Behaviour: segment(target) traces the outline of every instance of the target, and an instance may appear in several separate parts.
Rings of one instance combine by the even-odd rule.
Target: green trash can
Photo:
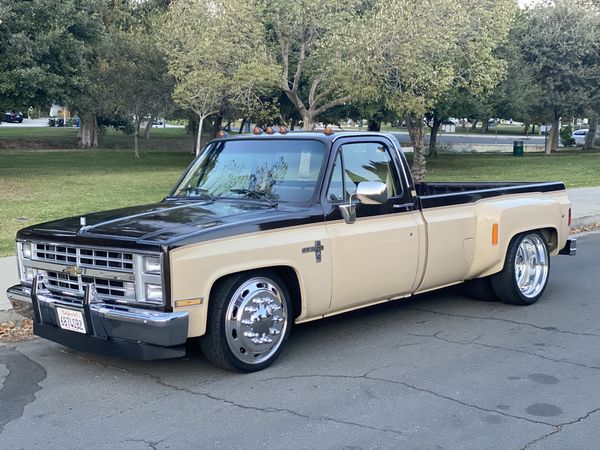
[[[513,156],[523,156],[524,152],[524,147],[523,142],[522,140],[518,140],[513,142]]]

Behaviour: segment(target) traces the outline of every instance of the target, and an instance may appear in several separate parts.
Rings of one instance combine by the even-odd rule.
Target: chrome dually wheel
[[[199,345],[206,357],[214,364],[226,370],[250,372],[260,370],[272,364],[281,352],[290,332],[292,317],[291,299],[286,285],[276,272],[267,269],[231,275],[219,281],[211,293],[209,304],[206,334],[200,338]]]
[[[225,317],[225,329],[227,341],[232,352],[236,358],[249,364],[260,364],[267,360],[279,349],[287,330],[287,317],[289,313],[282,289],[271,279],[264,277],[256,277],[248,280],[242,284],[232,296]]]
[[[548,253],[546,244],[540,236],[536,234],[531,234],[526,236],[521,240],[516,252],[515,263],[515,274],[517,285],[522,294],[529,298],[534,298],[543,290],[547,282],[548,274]]]
[[[511,241],[507,250],[504,266],[501,272],[491,276],[492,288],[499,299],[506,303],[521,305],[530,305],[536,302],[542,295],[547,285],[549,276],[550,262],[548,247],[544,238],[539,231],[532,231],[517,235]]]

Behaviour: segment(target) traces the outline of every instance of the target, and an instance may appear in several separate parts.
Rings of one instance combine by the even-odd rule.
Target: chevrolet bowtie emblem
[[[77,276],[83,274],[83,269],[80,268],[75,266],[69,266],[63,270],[63,272],[68,274],[71,276]]]

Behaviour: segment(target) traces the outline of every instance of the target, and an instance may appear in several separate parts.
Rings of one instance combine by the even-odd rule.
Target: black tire
[[[208,311],[207,326],[206,333],[199,340],[199,346],[206,358],[216,366],[229,371],[252,372],[264,369],[273,363],[281,352],[289,336],[292,324],[292,306],[289,293],[285,284],[277,274],[270,270],[259,270],[232,275],[220,281],[212,291]],[[276,342],[270,349],[260,353],[255,352],[252,347],[253,343],[248,341],[253,340],[243,333],[243,329],[249,329],[252,333],[257,331],[252,325],[248,328],[239,324],[240,330],[238,334],[238,322],[230,319],[235,318],[240,322],[244,315],[248,316],[247,307],[238,305],[246,305],[254,295],[244,298],[244,292],[238,292],[242,286],[252,286],[258,289],[262,289],[262,295],[271,295],[280,303],[281,317],[281,329]],[[269,324],[269,320],[274,320],[276,316],[268,310],[269,306],[258,305],[257,309],[264,308],[256,313],[260,316],[254,321],[258,329],[268,327],[269,333],[267,337],[271,339],[271,330],[279,326],[273,322]],[[255,347],[263,346],[263,343],[254,343]],[[264,296],[256,299],[259,303]],[[265,339],[266,332],[260,336]],[[263,313],[268,313],[266,317],[262,317]],[[262,282],[265,287],[260,288]],[[277,290],[278,295],[273,294]]]
[[[466,294],[471,298],[475,300],[491,302],[497,302],[499,299],[494,291],[492,286],[490,277],[477,278],[472,280],[465,281],[464,286]]]
[[[550,261],[547,243],[539,231],[532,231],[520,234],[514,237],[511,241],[508,247],[504,266],[502,271],[491,276],[491,285],[498,298],[505,303],[510,304],[524,306],[534,304],[543,294],[548,282],[550,270]],[[522,250],[533,246],[538,254],[533,260],[540,263],[535,265],[535,269],[534,274],[539,272],[539,281],[532,282],[529,288],[526,286],[520,286],[516,269],[518,262],[522,260],[523,253],[528,253]],[[521,274],[525,271],[521,269]]]

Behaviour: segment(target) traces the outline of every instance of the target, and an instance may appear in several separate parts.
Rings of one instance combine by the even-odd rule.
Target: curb
[[[20,324],[21,321],[25,319],[24,317],[19,314],[13,309],[9,309],[7,310],[0,310],[0,323],[6,322],[8,321],[12,321],[18,324]]]
[[[592,214],[594,215],[590,215],[581,217],[577,217],[572,219],[572,226],[575,227],[583,227],[591,225],[600,222],[600,214]]]

